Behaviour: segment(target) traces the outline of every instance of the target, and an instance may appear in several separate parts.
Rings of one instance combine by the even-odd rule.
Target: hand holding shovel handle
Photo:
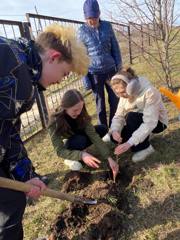
[[[65,193],[64,193],[50,189],[51,188],[46,188],[42,193],[43,196],[47,196],[52,198],[56,198],[61,200],[65,200],[76,203],[92,204],[96,204],[97,202],[97,200],[83,198],[83,197],[76,196]],[[30,184],[14,180],[8,179],[9,178],[0,177],[0,187],[3,188],[7,188],[13,190],[20,191],[25,193],[29,192],[32,186]]]

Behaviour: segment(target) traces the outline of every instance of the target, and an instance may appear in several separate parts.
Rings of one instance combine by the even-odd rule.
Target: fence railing
[[[26,140],[33,135],[47,126],[48,120],[50,115],[59,105],[63,94],[67,89],[74,88],[81,90],[82,88],[82,82],[79,76],[72,74],[70,76],[62,81],[60,85],[54,85],[50,87],[43,93],[37,93],[36,101],[34,104],[32,109],[21,116],[22,126],[21,133],[23,140]],[[26,14],[27,22],[23,22],[6,20],[0,20],[0,35],[9,38],[18,39],[19,37],[23,37],[29,39],[34,39],[39,33],[43,31],[46,26],[55,22],[68,26],[72,27],[77,31],[79,27],[83,24],[83,22],[49,16],[40,15],[28,13]],[[151,43],[150,38],[150,34],[141,26],[131,23],[127,25],[119,23],[111,22],[112,25],[120,46],[123,59],[123,63],[124,62],[132,64],[134,58],[140,55],[146,45]]]
[[[149,46],[151,46],[153,40],[152,27],[150,24],[146,24],[142,25],[131,22],[129,22],[129,25],[131,37],[131,44],[132,60],[141,55],[147,51],[148,51]]]
[[[24,34],[23,23],[18,21],[5,20],[1,19],[0,20],[0,35],[5,37],[8,38],[12,38],[14,39],[24,36]]]
[[[113,29],[115,33],[120,46],[121,52],[123,58],[123,62],[129,63],[132,64],[132,55],[131,42],[130,27],[127,25],[119,23],[113,22],[111,22]]]

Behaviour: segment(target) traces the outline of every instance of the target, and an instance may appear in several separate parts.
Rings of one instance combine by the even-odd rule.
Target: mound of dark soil
[[[60,214],[52,225],[52,233],[49,240],[76,240],[74,239],[83,240],[118,240],[120,235],[126,230],[125,218],[129,213],[129,205],[126,193],[126,187],[132,182],[133,173],[132,168],[128,165],[121,169],[120,173],[117,177],[116,183],[113,183],[110,171],[106,171],[90,173],[80,172],[71,172],[66,175],[63,190],[67,192],[72,191],[77,195],[89,198],[94,198],[98,201],[97,205],[88,205],[70,204],[70,207]]]

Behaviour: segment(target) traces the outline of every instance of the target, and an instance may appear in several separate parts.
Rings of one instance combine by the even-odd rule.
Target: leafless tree
[[[122,21],[130,24],[131,34],[131,41],[134,49],[138,50],[146,61],[156,73],[160,80],[165,82],[169,88],[173,88],[173,81],[180,70],[180,27],[177,26],[177,22],[179,15],[175,13],[175,7],[178,0],[114,0],[109,1],[114,5],[113,7],[116,11],[111,12],[111,19],[115,22]]]

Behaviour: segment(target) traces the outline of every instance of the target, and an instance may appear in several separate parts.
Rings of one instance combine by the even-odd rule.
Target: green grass
[[[180,164],[180,123],[177,118],[179,113],[171,102],[166,102],[166,106],[168,110],[169,120],[170,121],[168,129],[163,133],[156,136],[152,139],[152,144],[157,151],[144,162],[135,165],[136,168],[133,185],[128,188],[128,202],[131,208],[132,214],[128,218],[128,229],[126,233],[120,237],[120,240],[175,240],[179,239],[180,233]],[[45,174],[49,176],[50,180],[50,187],[61,191],[62,181],[63,177],[67,171],[62,160],[57,157],[51,144],[50,138],[45,130],[28,142],[26,147],[37,171],[41,174]],[[28,206],[25,213],[24,220],[25,240],[32,240],[38,237],[50,234],[50,226],[57,216],[68,204],[67,202],[43,197],[32,206]],[[89,111],[93,117],[94,124],[96,121],[95,105],[91,95],[87,95],[86,100]],[[128,153],[121,157],[119,161],[124,161],[131,162],[132,153]],[[136,66],[138,73],[142,73],[143,69],[138,63]],[[116,199],[110,199],[115,205]]]

